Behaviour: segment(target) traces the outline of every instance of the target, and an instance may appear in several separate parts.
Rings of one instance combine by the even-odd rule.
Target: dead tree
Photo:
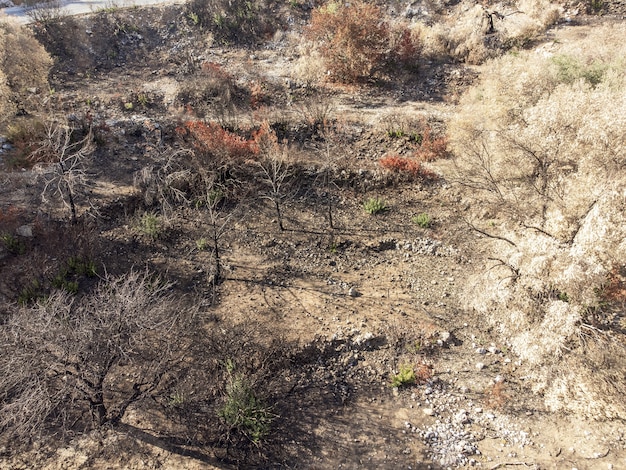
[[[49,121],[46,125],[44,138],[30,157],[33,161],[40,162],[39,169],[40,176],[44,182],[44,187],[41,194],[42,200],[45,204],[49,196],[58,198],[70,211],[72,224],[77,222],[77,215],[76,200],[78,195],[84,192],[88,182],[88,177],[85,167],[85,161],[95,150],[91,127],[82,138],[76,138],[76,130],[68,124],[65,119]]]
[[[257,164],[260,170],[260,178],[266,189],[260,196],[273,204],[276,214],[279,227],[281,231],[285,230],[283,221],[282,206],[283,201],[289,197],[292,193],[291,189],[293,174],[293,167],[287,157],[286,150],[278,148]]]

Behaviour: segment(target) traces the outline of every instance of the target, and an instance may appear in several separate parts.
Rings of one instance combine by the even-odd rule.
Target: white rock
[[[16,233],[21,236],[24,237],[28,238],[32,238],[33,236],[32,226],[30,225],[22,225],[16,229]]]
[[[433,416],[435,414],[434,409],[430,408],[423,408],[422,410],[425,415],[429,416]]]
[[[477,362],[479,363],[476,363],[476,369],[481,370],[483,370],[485,368],[485,364],[481,362]]]

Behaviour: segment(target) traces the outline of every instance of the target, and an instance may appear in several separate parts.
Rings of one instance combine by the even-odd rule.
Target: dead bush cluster
[[[328,78],[334,81],[351,83],[369,79],[394,66],[409,68],[416,67],[421,50],[420,37],[405,24],[392,24],[387,21],[381,21],[383,14],[377,6],[360,0],[346,4],[332,0],[313,11],[307,36],[318,49],[324,62],[325,68],[328,72]]]
[[[1,328],[4,350],[0,362],[3,378],[0,395],[0,427],[4,437],[12,436],[24,442],[48,428],[70,430],[81,422],[80,428],[119,422],[131,404],[159,393],[184,357],[184,338],[189,332],[190,322],[194,320],[194,309],[175,300],[169,292],[170,286],[146,273],[134,272],[122,277],[106,279],[91,293],[79,299],[59,290],[37,304],[16,308]]]
[[[188,114],[202,118],[206,117],[219,120],[223,124],[228,124],[234,119],[237,109],[248,103],[250,99],[248,90],[238,86],[235,79],[217,63],[205,62],[184,83],[179,91],[177,99]]]
[[[487,269],[475,278],[468,291],[468,303],[489,318],[518,355],[533,366],[546,365],[533,371],[538,388],[549,394],[551,408],[575,408],[598,417],[626,416],[625,408],[605,407],[625,385],[624,380],[607,380],[611,387],[598,388],[604,381],[579,383],[587,392],[574,399],[555,390],[568,386],[575,376],[559,373],[559,386],[547,380],[568,362],[607,377],[624,373],[621,365],[613,364],[614,370],[606,370],[599,359],[583,358],[590,342],[580,339],[602,334],[606,341],[617,344],[614,313],[598,296],[626,255],[626,209],[623,189],[626,182],[626,120],[626,70],[621,59],[626,51],[617,38],[625,33],[622,25],[597,28],[587,40],[596,49],[601,46],[601,62],[591,62],[580,51],[565,47],[552,55],[529,53],[503,57],[490,63],[483,79],[463,97],[459,111],[449,124],[450,140],[458,172],[458,182],[467,188],[466,197],[477,210],[468,222],[490,241],[493,259]]]

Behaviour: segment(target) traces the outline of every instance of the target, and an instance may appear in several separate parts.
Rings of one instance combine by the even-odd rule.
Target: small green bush
[[[0,240],[5,246],[8,251],[12,254],[17,255],[23,255],[26,251],[26,247],[23,242],[16,237],[9,234],[5,234],[0,236]]]
[[[230,377],[230,382],[227,386],[226,392],[225,403],[220,409],[218,413],[227,425],[243,433],[250,438],[253,442],[257,442],[264,438],[269,432],[273,418],[269,407],[261,400],[256,396],[248,381],[241,373]]]
[[[412,217],[412,222],[422,228],[427,228],[431,227],[432,223],[432,220],[430,216],[426,213],[421,213],[417,215]]]
[[[384,200],[377,197],[375,198],[370,198],[365,201],[363,205],[365,212],[371,215],[375,215],[384,212],[388,210],[388,206]]]
[[[152,212],[148,212],[143,214],[139,220],[139,230],[145,235],[150,238],[154,240],[158,239],[161,234],[162,230],[162,225],[160,219],[158,215]]]
[[[601,83],[608,68],[607,64],[596,62],[595,61],[588,64],[583,63],[579,58],[567,55],[557,55],[551,59],[557,68],[557,76],[558,80],[564,83],[570,84],[578,80],[582,79],[591,85],[595,86]]]
[[[392,387],[400,387],[415,384],[416,382],[416,376],[413,367],[405,365],[403,365],[397,374],[393,376],[391,384]]]
[[[210,248],[210,244],[208,239],[204,238],[199,238],[201,239],[196,240],[196,246],[199,251],[205,251],[209,249]]]

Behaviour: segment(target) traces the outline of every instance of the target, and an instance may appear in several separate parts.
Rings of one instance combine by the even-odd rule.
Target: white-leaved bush
[[[626,343],[618,326],[625,312],[602,293],[614,272],[624,268],[626,257],[626,64],[622,59],[626,53],[625,26],[608,26],[595,29],[576,49],[564,44],[502,57],[485,65],[481,80],[462,97],[457,115],[449,121],[450,147],[454,150],[458,184],[469,189],[464,193],[472,209],[468,212],[472,225],[482,231],[492,256],[483,270],[468,281],[466,303],[486,317],[524,363],[528,365],[534,389],[543,394],[549,409],[571,411],[598,418],[626,417],[626,405],[620,397],[626,392],[626,362],[614,359],[626,356]]]

